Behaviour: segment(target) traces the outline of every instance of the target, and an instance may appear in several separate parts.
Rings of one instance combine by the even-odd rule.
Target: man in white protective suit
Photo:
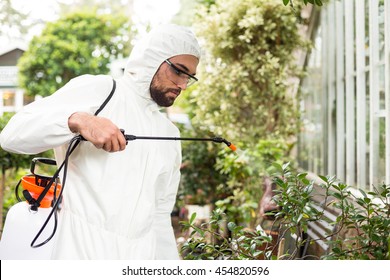
[[[126,134],[149,136],[166,136],[179,137],[179,132],[175,125],[160,111],[161,107],[170,107],[183,90],[196,80],[195,75],[201,52],[195,36],[188,28],[167,24],[154,29],[136,44],[129,58],[123,77],[116,80],[116,90],[104,109],[95,117],[95,112],[105,100],[113,87],[112,77],[105,75],[84,75],[73,79],[49,97],[38,100],[26,106],[12,118],[0,135],[2,149],[17,153],[35,154],[54,148],[57,165],[62,164],[70,140],[77,134],[89,141],[82,141],[70,156],[61,210],[59,214],[59,225],[55,235],[52,259],[178,259],[179,256],[170,217],[176,198],[180,175],[181,151],[180,141],[169,141],[139,140],[126,142],[120,129],[124,129]]]

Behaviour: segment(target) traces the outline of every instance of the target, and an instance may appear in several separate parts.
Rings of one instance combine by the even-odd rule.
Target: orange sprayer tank
[[[41,229],[50,214],[52,210],[52,202],[55,190],[56,188],[56,197],[58,198],[61,187],[60,183],[53,183],[49,190],[41,202],[37,211],[32,211],[29,204],[25,201],[19,202],[11,207],[8,212],[5,221],[3,231],[0,242],[0,259],[4,260],[9,259],[23,259],[27,260],[50,259],[53,248],[54,241],[51,240],[42,246],[32,249],[31,244],[37,234]],[[47,183],[47,177],[32,175],[27,175],[22,177],[21,181],[21,185],[23,189],[28,191],[33,198],[37,199],[44,189],[44,187]],[[36,244],[43,242],[51,235],[55,225],[54,219],[50,219],[47,225],[37,240]]]

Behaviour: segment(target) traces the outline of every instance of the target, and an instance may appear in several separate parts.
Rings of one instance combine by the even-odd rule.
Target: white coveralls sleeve
[[[14,153],[35,154],[60,146],[70,141],[76,135],[71,132],[68,126],[68,119],[74,112],[87,112],[92,114],[100,105],[108,95],[112,86],[112,81],[110,77],[101,75],[99,76],[85,75],[74,79],[50,96],[38,100],[27,105],[15,115],[11,119],[0,135],[0,144],[3,149]]]

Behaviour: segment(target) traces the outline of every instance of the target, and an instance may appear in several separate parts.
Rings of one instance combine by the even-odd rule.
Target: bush
[[[324,213],[314,206],[314,196],[322,196],[324,201],[332,201],[330,206],[339,210],[340,214],[336,221],[338,230],[322,238],[331,245],[332,250],[320,257],[324,259],[350,259],[354,260],[373,259],[390,259],[389,239],[390,219],[390,185],[382,185],[371,192],[360,191],[361,195],[359,197],[353,194],[350,188],[344,184],[336,181],[335,177],[318,176],[324,182],[317,186],[323,190],[320,194],[313,191],[315,182],[307,179],[307,173],[298,173],[290,169],[289,164],[280,165],[274,163],[275,171],[273,178],[274,182],[279,186],[274,199],[280,210],[276,212],[274,226],[278,229],[277,240],[273,240],[269,233],[257,225],[256,230],[246,229],[229,221],[226,222],[226,217],[222,210],[216,209],[208,222],[198,226],[194,222],[195,216],[191,217],[190,221],[183,223],[185,230],[192,230],[190,237],[181,249],[184,259],[268,259],[295,259],[300,258],[300,249],[308,240],[304,238],[304,233],[307,233],[309,222],[320,221],[324,219]],[[283,255],[284,252],[278,252],[279,246],[291,233],[296,236],[293,246],[294,250]],[[228,226],[225,230],[224,221]],[[346,230],[350,234],[345,235]]]

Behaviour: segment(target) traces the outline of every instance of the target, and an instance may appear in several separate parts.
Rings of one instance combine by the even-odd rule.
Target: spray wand
[[[206,138],[198,138],[178,137],[163,137],[143,136],[139,136],[124,134],[124,130],[121,130],[125,137],[126,141],[141,140],[164,140],[185,141],[210,141],[216,143],[225,143],[232,151],[236,151],[236,146],[230,142],[225,139],[220,137]]]

